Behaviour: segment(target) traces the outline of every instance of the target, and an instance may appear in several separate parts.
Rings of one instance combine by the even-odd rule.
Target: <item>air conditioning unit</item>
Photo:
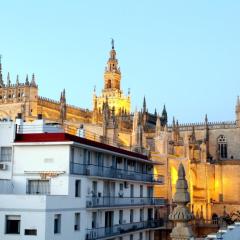
[[[7,170],[7,164],[0,164],[0,170]]]

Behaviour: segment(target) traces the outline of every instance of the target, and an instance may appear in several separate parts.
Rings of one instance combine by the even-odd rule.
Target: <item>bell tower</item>
[[[109,53],[109,57],[105,68],[104,75],[104,86],[102,90],[102,94],[99,96],[96,95],[96,91],[94,89],[93,98],[93,110],[95,110],[95,114],[97,112],[101,114],[103,113],[103,106],[106,100],[107,98],[110,111],[114,110],[116,116],[122,115],[121,116],[130,114],[130,106],[131,102],[130,97],[130,91],[128,91],[128,96],[124,95],[122,90],[121,89],[121,73],[117,58],[116,57],[116,52],[114,42],[112,38],[111,45],[111,49]],[[95,121],[96,123],[96,119],[92,119],[94,123]]]
[[[119,92],[120,91],[120,87],[121,75],[120,69],[118,66],[118,61],[116,58],[116,53],[114,45],[114,41],[112,38],[112,48],[110,52],[110,55],[108,60],[107,65],[105,69],[104,78],[104,91],[108,92],[111,91],[115,91]]]

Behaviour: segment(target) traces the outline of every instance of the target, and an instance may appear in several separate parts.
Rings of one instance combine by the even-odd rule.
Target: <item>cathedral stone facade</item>
[[[231,122],[209,122],[206,115],[202,123],[182,124],[174,119],[170,124],[165,105],[161,114],[148,112],[146,99],[144,97],[142,109],[131,114],[131,103],[130,92],[126,97],[121,90],[121,73],[116,56],[116,51],[113,42],[109,58],[104,74],[104,87],[99,97],[94,90],[93,99],[93,107],[91,111],[67,104],[65,89],[60,95],[59,101],[49,99],[38,96],[38,88],[34,74],[30,81],[27,76],[24,83],[20,83],[17,76],[16,83],[12,84],[9,73],[5,82],[2,75],[2,66],[0,62],[0,118],[12,118],[20,117],[27,121],[32,121],[40,116],[49,122],[56,122],[62,124],[66,129],[71,128],[76,135],[78,128],[84,129],[85,137],[148,155],[155,161],[161,163],[156,166],[155,171],[163,181],[164,184],[155,188],[155,195],[167,198],[171,205],[175,190],[179,164],[183,162],[189,187],[191,211],[196,218],[210,220],[214,217],[240,210],[240,139],[240,101],[238,97],[236,105],[236,119]]]
[[[0,60],[0,118],[8,118],[13,120],[17,117],[21,117],[26,121],[31,121],[40,117],[42,117],[48,121],[61,123],[65,121],[69,121],[74,123],[85,122],[91,122],[92,118],[92,113],[86,109],[82,109],[78,107],[68,105],[66,102],[65,89],[61,94],[59,101],[57,101],[47,98],[42,97],[38,95],[38,87],[35,79],[35,75],[33,73],[31,80],[29,80],[28,74],[24,83],[20,83],[18,75],[14,84],[10,78],[10,74],[8,73],[6,81],[4,81],[2,73],[2,65]]]

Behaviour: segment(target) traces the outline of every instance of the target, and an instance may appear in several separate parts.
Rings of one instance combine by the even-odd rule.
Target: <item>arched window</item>
[[[109,79],[107,83],[107,88],[111,88],[111,80]]]
[[[218,138],[218,147],[219,157],[222,159],[226,159],[227,157],[227,140],[225,136],[224,135],[220,135]]]

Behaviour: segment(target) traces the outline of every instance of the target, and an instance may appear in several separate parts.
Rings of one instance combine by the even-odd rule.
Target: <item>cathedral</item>
[[[210,220],[227,213],[230,215],[240,209],[240,153],[239,149],[240,143],[240,99],[238,98],[236,104],[236,118],[231,122],[209,122],[207,114],[201,123],[184,124],[175,119],[169,121],[166,108],[164,105],[161,114],[148,112],[147,102],[144,96],[142,109],[131,112],[131,100],[130,91],[125,95],[121,88],[121,73],[113,40],[103,77],[104,81],[102,93],[98,96],[94,88],[92,111],[68,104],[65,90],[61,91],[59,100],[53,100],[38,95],[38,86],[34,73],[30,79],[27,75],[24,82],[20,84],[19,77],[13,82],[8,72],[6,80],[2,75],[2,65],[0,61],[0,119],[8,118],[12,119],[21,118],[25,121],[32,121],[42,117],[46,122],[62,124],[66,132],[77,134],[79,129],[84,129],[84,137],[148,155],[154,161],[158,163],[155,168],[155,173],[164,181],[162,185],[155,187],[155,196],[166,198],[171,206],[175,190],[177,178],[177,170],[181,162],[184,166],[189,187],[191,211],[195,218]]]

